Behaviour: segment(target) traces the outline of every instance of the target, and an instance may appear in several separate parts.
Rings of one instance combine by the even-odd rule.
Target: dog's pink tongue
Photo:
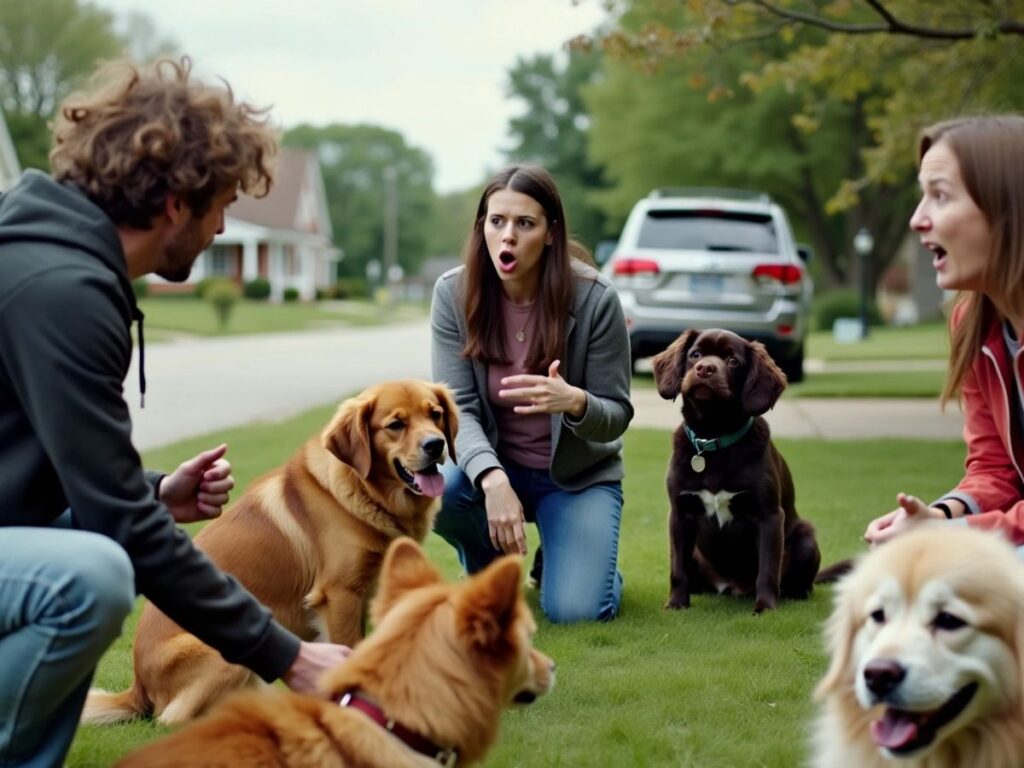
[[[437,471],[430,473],[424,473],[418,472],[414,473],[414,481],[424,495],[431,497],[438,497],[443,494],[445,485],[443,476]]]
[[[916,739],[918,735],[918,723],[912,715],[888,708],[880,720],[873,721],[871,725],[871,734],[877,746],[897,750]]]

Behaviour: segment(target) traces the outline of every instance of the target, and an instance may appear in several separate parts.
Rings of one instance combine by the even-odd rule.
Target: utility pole
[[[394,302],[391,292],[392,276],[395,272],[394,268],[397,264],[398,238],[398,205],[397,172],[394,166],[388,164],[383,171],[383,176],[385,191],[383,245],[383,271],[385,294],[385,303],[390,305]]]

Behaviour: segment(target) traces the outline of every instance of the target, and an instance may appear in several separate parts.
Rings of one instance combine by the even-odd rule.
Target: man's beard
[[[191,231],[186,229],[165,246],[165,259],[166,267],[155,272],[158,276],[172,283],[182,283],[188,280],[195,262],[202,253],[212,244],[212,240],[204,245],[198,243],[200,233],[196,230]]]

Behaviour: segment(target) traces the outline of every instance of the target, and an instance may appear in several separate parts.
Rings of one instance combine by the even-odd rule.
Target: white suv
[[[635,204],[616,247],[603,268],[618,290],[629,329],[633,362],[663,350],[685,329],[725,328],[750,339],[761,341],[792,382],[803,379],[804,340],[807,332],[813,284],[807,270],[811,249],[796,244],[786,213],[766,193],[710,188],[670,188],[657,190]]]

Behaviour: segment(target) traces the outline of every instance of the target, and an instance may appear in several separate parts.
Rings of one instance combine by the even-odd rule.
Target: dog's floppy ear
[[[760,416],[772,407],[781,395],[787,384],[786,376],[775,363],[761,342],[748,342],[750,353],[749,366],[741,396],[741,403],[745,412],[752,416]]]
[[[472,646],[484,652],[503,653],[514,643],[509,636],[509,630],[516,618],[522,579],[521,557],[515,556],[505,556],[495,561],[468,583],[460,596],[457,608],[457,624],[461,635],[466,638]]]
[[[434,392],[445,413],[444,432],[446,438],[449,458],[454,462],[456,461],[455,444],[455,438],[458,432],[459,422],[459,411],[451,392],[446,385],[438,383],[434,385]]]
[[[379,624],[380,620],[407,591],[441,582],[441,575],[435,567],[427,558],[420,546],[413,539],[406,537],[399,537],[392,542],[385,555],[381,569],[378,588],[372,605],[371,616],[374,624]]]
[[[680,393],[680,383],[685,372],[687,354],[700,332],[694,329],[689,329],[684,332],[663,351],[654,357],[652,361],[654,377],[659,395],[666,400],[674,400]]]
[[[849,575],[842,578],[836,586],[833,611],[825,626],[825,645],[831,661],[827,672],[814,691],[814,701],[820,701],[853,683],[850,679],[854,638],[857,628],[854,621],[855,613],[855,600]]]
[[[334,418],[321,435],[321,445],[341,461],[355,469],[364,480],[369,476],[372,462],[372,447],[370,439],[370,421],[375,403],[372,398],[360,399],[352,398],[342,403]]]

